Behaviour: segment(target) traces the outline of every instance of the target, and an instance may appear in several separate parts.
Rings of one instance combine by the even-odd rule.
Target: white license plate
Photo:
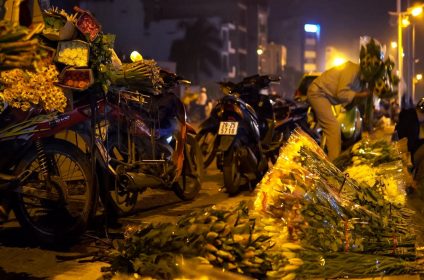
[[[219,130],[218,131],[218,135],[235,135],[237,134],[238,126],[238,122],[220,122]]]

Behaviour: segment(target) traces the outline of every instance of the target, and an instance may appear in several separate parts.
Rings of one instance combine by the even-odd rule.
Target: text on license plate
[[[237,133],[238,126],[238,122],[220,122],[219,131],[218,130],[218,135],[236,135]]]

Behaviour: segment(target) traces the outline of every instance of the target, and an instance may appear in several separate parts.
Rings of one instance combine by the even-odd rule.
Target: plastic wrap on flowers
[[[345,152],[338,158],[334,160],[335,165],[341,170],[344,171],[348,167],[354,165],[368,165],[373,167],[381,164],[399,160],[404,160],[405,165],[409,165],[409,156],[405,150],[404,146],[406,146],[405,141],[400,141],[393,143],[385,139],[373,140],[368,138],[364,138],[352,146],[350,150]]]
[[[373,188],[379,189],[382,193],[387,203],[392,203],[402,205],[404,205],[406,200],[406,192],[407,182],[403,173],[403,165],[401,160],[391,162],[382,164],[377,167],[373,167],[367,164],[355,165],[348,168],[344,171],[352,178]]]
[[[264,177],[258,187],[258,194],[255,203],[255,209],[282,220],[289,227],[290,238],[301,241],[307,246],[311,246],[319,251],[328,252],[350,251],[379,253],[383,254],[395,251],[399,253],[399,248],[403,246],[410,248],[414,240],[414,235],[407,226],[411,213],[405,209],[386,202],[383,192],[360,184],[346,176],[331,163],[327,159],[317,145],[301,131],[296,131],[283,148],[274,168]],[[400,244],[397,239],[402,239],[406,244]]]
[[[364,183],[371,187],[380,188],[388,202],[404,204],[406,195],[405,189],[413,185],[413,180],[411,175],[406,168],[411,165],[410,159],[410,155],[407,150],[405,141],[404,140],[393,143],[387,140],[376,140],[364,139],[353,146],[352,150],[336,160],[338,166],[345,170],[353,178],[362,183]]]

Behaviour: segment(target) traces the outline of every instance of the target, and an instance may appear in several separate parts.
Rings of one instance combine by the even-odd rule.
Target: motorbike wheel
[[[196,138],[201,150],[203,158],[203,167],[206,168],[211,164],[215,157],[216,153],[216,148],[215,143],[216,135],[210,131],[206,130],[202,130],[197,134]]]
[[[181,199],[185,201],[194,199],[199,192],[201,187],[201,179],[203,175],[203,165],[202,154],[199,146],[194,136],[188,133],[184,154],[184,160],[182,173],[178,181],[173,184],[173,189],[176,195]]]
[[[355,131],[353,136],[349,139],[343,139],[342,137],[342,150],[347,149],[349,148],[362,139],[363,127],[363,126],[359,112],[357,112],[355,123]]]
[[[224,186],[226,190],[230,195],[234,195],[238,193],[240,189],[241,181],[240,174],[238,168],[239,164],[239,160],[237,156],[237,150],[236,151],[233,147],[224,153],[223,164],[223,168]]]
[[[76,240],[85,230],[89,222],[95,213],[98,194],[97,187],[93,185],[89,161],[82,151],[73,145],[63,140],[54,139],[48,142],[43,143],[45,158],[40,160],[35,147],[29,151],[17,166],[16,173],[19,174],[25,170],[34,171],[25,184],[20,186],[20,191],[14,194],[13,209],[18,220],[21,225],[43,243],[51,245],[66,245]],[[41,168],[47,162],[50,180],[45,180]]]
[[[134,209],[137,204],[139,193],[137,192],[131,192],[127,190],[125,186],[122,185],[117,182],[115,176],[107,174],[103,189],[101,194],[102,202],[106,205],[107,211],[111,211],[111,216],[125,216],[133,212]],[[119,159],[125,162],[127,161],[128,149],[127,150],[126,138],[118,142],[118,135],[115,131],[109,132],[106,148],[110,157],[115,159]]]

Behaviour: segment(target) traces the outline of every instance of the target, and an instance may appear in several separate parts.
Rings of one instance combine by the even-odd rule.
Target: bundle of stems
[[[31,39],[34,34],[41,32],[43,25],[38,25],[30,30],[25,27],[13,24],[7,21],[0,21],[0,70],[3,70],[15,68],[25,68],[30,67],[36,58],[36,54],[39,44],[36,38]]]
[[[422,266],[413,261],[407,261],[396,257],[367,254],[347,253],[324,253],[311,250],[304,250],[301,257],[304,262],[304,264],[298,272],[300,278],[305,277],[305,279],[318,277],[322,277],[327,279],[337,278],[354,277],[356,278],[389,275],[416,274],[422,270]]]
[[[110,72],[110,77],[113,84],[120,86],[128,86],[136,88],[142,90],[147,90],[160,91],[163,84],[163,80],[160,75],[160,69],[154,60],[143,60],[132,63],[123,64],[122,67],[113,69]]]

